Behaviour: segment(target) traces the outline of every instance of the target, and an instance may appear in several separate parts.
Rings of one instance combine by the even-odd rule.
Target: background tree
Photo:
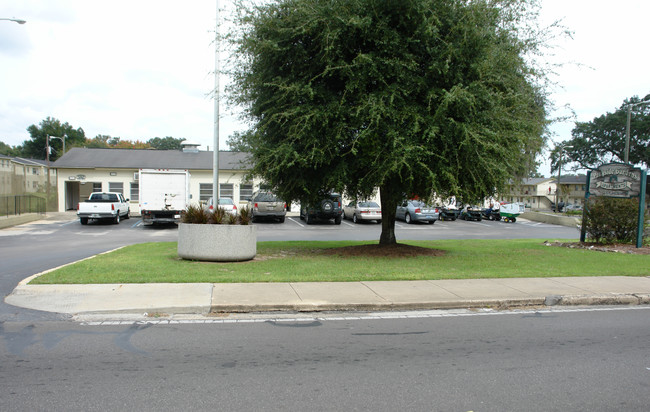
[[[82,128],[75,129],[66,122],[62,124],[58,119],[48,117],[40,122],[39,126],[33,125],[29,126],[26,130],[30,133],[31,139],[23,142],[23,156],[28,158],[41,159],[46,159],[46,135],[61,137],[66,136],[66,149],[75,146],[83,145],[86,141],[85,134]],[[50,139],[50,145],[52,149],[49,160],[54,161],[63,154],[63,142],[59,139]]]
[[[181,143],[187,139],[183,138],[175,138],[168,136],[163,138],[157,137],[150,139],[146,142],[149,146],[155,149],[162,150],[181,150]]]
[[[22,146],[13,146],[13,147],[1,141],[0,142],[0,154],[13,157],[21,157],[22,155]]]
[[[626,99],[621,106],[612,113],[608,112],[588,122],[577,122],[572,132],[572,138],[564,143],[574,147],[567,150],[563,162],[573,162],[574,169],[595,169],[602,164],[612,162],[623,162],[624,158],[626,135],[627,113],[628,106],[632,105],[631,109],[629,162],[633,164],[642,165],[647,168],[650,164],[650,104],[637,104],[641,101],[650,100],[650,93],[642,99],[636,96]],[[551,153],[552,169],[557,170],[557,151]]]
[[[483,0],[470,1],[446,0],[282,0],[248,8],[240,4],[239,31],[232,39],[237,59],[233,73],[232,102],[244,106],[253,126],[251,131],[235,136],[232,145],[252,152],[255,174],[260,175],[285,199],[314,201],[329,189],[343,190],[350,197],[368,198],[379,187],[383,217],[380,245],[396,243],[394,228],[396,204],[408,195],[428,199],[435,193],[444,198],[454,195],[470,203],[494,194],[509,178],[526,176],[544,142],[547,101],[543,86],[544,75],[531,60],[545,40],[535,28],[533,17],[538,7],[535,1]]]
[[[85,147],[92,148],[109,148],[132,149],[139,149],[150,148],[151,146],[147,143],[137,140],[133,141],[125,139],[121,139],[120,137],[112,137],[108,135],[98,135],[92,139],[86,139]]]
[[[84,146],[88,148],[107,148],[109,147],[108,142],[111,138],[111,136],[107,135],[98,135],[91,139],[86,139]]]

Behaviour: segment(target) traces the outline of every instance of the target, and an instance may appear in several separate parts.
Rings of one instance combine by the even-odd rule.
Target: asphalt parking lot
[[[578,229],[574,228],[531,221],[520,218],[514,223],[507,223],[503,221],[437,221],[433,224],[419,223],[408,224],[403,221],[396,221],[395,229],[398,240],[452,239],[514,239],[518,238],[575,239],[580,235]],[[39,236],[47,238],[51,236],[55,239],[62,237],[74,238],[102,237],[126,244],[148,241],[175,241],[177,236],[177,225],[146,226],[137,215],[116,225],[108,222],[92,221],[83,227],[73,213],[65,213],[57,220],[39,221],[0,231],[0,238],[20,235]],[[308,225],[297,216],[289,215],[283,224],[273,221],[262,221],[253,224],[258,228],[258,239],[262,241],[285,240],[378,240],[382,226],[374,221],[355,223],[349,220],[343,220],[340,225],[336,225],[333,220],[324,220]]]

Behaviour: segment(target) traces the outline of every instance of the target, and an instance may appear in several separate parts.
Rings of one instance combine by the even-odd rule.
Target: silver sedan
[[[374,220],[378,223],[381,223],[382,216],[381,213],[381,207],[376,202],[370,201],[353,201],[346,205],[343,209],[344,218],[351,219],[354,223],[358,223],[362,221],[369,221]]]
[[[399,205],[398,206],[396,212],[396,218],[403,220],[407,223],[422,222],[426,222],[432,225],[439,217],[439,211],[436,207],[427,205],[421,201],[415,200],[408,200]]]

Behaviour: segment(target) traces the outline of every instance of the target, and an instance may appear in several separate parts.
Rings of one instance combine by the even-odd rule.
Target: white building
[[[191,201],[198,203],[207,201],[212,196],[213,174],[213,151],[198,151],[195,145],[182,150],[120,149],[73,148],[51,165],[57,170],[58,199],[59,211],[75,210],[79,202],[86,200],[92,192],[120,192],[130,200],[132,213],[139,213],[138,194],[139,186],[138,175],[139,169],[173,169],[188,170],[190,174],[190,191]],[[246,153],[237,152],[219,151],[219,183],[220,197],[232,198],[237,204],[245,203],[259,187],[260,181],[248,180],[247,175],[250,169]]]

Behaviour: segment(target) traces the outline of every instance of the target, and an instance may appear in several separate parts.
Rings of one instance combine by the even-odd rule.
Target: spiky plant
[[[234,225],[238,223],[238,217],[236,213],[234,214],[228,214],[228,224]]]
[[[239,212],[239,223],[242,225],[249,225],[251,221],[251,214],[250,210],[247,205],[246,207],[241,208]]]
[[[209,213],[200,205],[190,204],[186,209],[182,216],[181,220],[183,223],[200,224],[204,224],[208,223],[209,217]]]
[[[216,207],[210,216],[209,223],[214,224],[222,224],[226,213],[224,209]]]

